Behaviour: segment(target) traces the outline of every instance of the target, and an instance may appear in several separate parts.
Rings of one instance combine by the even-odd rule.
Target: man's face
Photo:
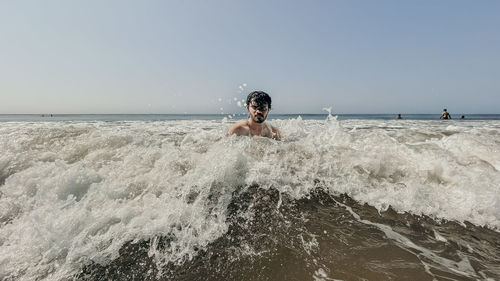
[[[259,104],[252,100],[252,101],[248,106],[248,110],[250,114],[250,117],[254,122],[259,123],[263,123],[266,119],[269,111],[268,104]]]

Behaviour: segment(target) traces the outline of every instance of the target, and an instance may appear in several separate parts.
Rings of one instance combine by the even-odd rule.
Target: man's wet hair
[[[269,109],[271,109],[271,97],[266,93],[262,91],[252,91],[247,97],[246,105],[248,106],[251,104],[252,100],[256,103],[258,107],[262,106],[266,104],[267,104]]]

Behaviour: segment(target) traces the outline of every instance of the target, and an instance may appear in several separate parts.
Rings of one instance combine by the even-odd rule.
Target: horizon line
[[[245,115],[248,113],[190,113],[184,112],[186,113],[0,113],[0,115],[53,115],[53,116],[57,115],[61,116],[62,115],[212,115],[216,116],[239,115]],[[399,115],[397,114],[406,115],[440,115],[440,113],[333,113],[330,115]],[[276,115],[327,115],[330,113],[270,113],[269,116]],[[454,113],[454,115],[466,115],[464,114],[473,115],[500,115],[500,113]]]

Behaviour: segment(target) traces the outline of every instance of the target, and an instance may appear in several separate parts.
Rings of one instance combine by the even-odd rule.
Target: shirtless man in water
[[[262,91],[254,91],[248,95],[246,103],[247,109],[249,113],[249,118],[246,120],[240,121],[232,125],[227,132],[227,136],[234,134],[241,136],[260,136],[272,138],[278,140],[282,139],[279,130],[275,127],[265,123],[270,109],[271,109],[271,99],[269,95]]]
[[[452,119],[451,116],[447,111],[447,109],[443,109],[442,115],[441,115],[440,119]]]

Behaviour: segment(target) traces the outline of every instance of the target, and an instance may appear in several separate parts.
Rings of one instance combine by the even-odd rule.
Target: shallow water
[[[297,118],[271,121],[281,128],[284,139],[281,143],[266,138],[222,137],[230,123],[213,120],[119,121],[1,122],[0,129],[0,278],[8,280],[126,279],[199,280],[499,280],[500,229],[500,121],[461,121],[385,120],[304,120]]]
[[[115,280],[135,276],[139,279],[182,280],[473,280],[499,277],[500,268],[494,257],[499,255],[500,240],[497,232],[469,225],[465,227],[452,222],[438,223],[427,217],[399,214],[391,209],[380,214],[373,207],[358,204],[347,196],[333,197],[320,189],[313,191],[310,197],[299,200],[292,200],[286,196],[280,197],[278,190],[262,190],[255,186],[236,196],[229,206],[229,228],[228,232],[199,252],[194,258],[179,265],[171,263],[158,268],[153,258],[148,255],[152,248],[160,252],[168,249],[168,235],[162,244],[148,241],[123,247],[118,259],[104,266],[93,264],[85,268],[78,278],[91,279],[109,278]]]

